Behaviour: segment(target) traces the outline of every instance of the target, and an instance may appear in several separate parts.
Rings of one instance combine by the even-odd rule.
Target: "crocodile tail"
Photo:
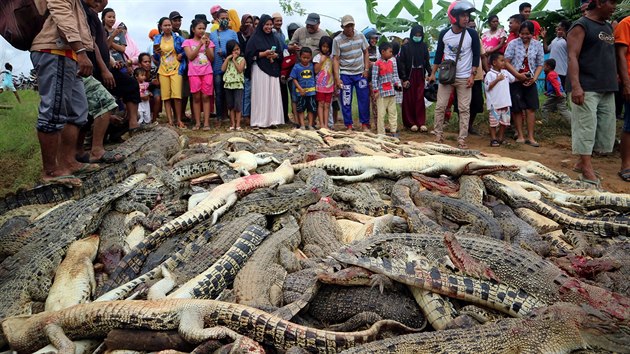
[[[15,193],[6,195],[0,202],[0,214],[3,214],[8,211],[24,206],[38,204],[45,204],[62,202],[79,196],[78,188],[73,188],[62,185],[43,185],[30,189],[20,190]]]

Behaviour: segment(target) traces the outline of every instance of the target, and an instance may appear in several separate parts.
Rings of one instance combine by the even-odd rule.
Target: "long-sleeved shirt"
[[[86,15],[80,0],[38,0],[34,2],[39,12],[43,15],[48,9],[49,15],[46,19],[41,31],[34,39],[30,51],[56,50],[61,51],[70,50],[69,42],[81,42],[83,47],[90,51],[94,51],[93,41]]]
[[[559,76],[555,71],[551,71],[546,74],[545,83],[545,94],[551,96],[563,96],[564,92]]]
[[[381,97],[395,96],[396,93],[394,87],[401,87],[401,81],[398,74],[398,70],[396,60],[394,57],[387,60],[381,58],[375,62],[372,68],[372,87],[374,92],[378,91]]]

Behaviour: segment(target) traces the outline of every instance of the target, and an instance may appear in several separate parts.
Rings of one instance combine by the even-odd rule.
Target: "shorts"
[[[114,78],[116,85],[110,92],[114,97],[118,98],[122,98],[123,102],[126,103],[130,102],[135,103],[140,103],[141,101],[138,82],[132,77],[126,74],[124,74],[119,70],[112,69],[111,72]]]
[[[571,126],[572,148],[573,154],[590,156],[594,151],[604,153],[613,151],[616,127],[615,106],[614,92],[603,93],[591,92],[586,91],[583,105],[572,104],[572,117]]]
[[[317,111],[317,103],[314,95],[311,96],[299,96],[297,102],[297,112],[300,113],[307,112],[316,113]]]
[[[489,111],[489,126],[494,128],[500,124],[504,126],[510,126],[511,112],[509,107],[500,108],[496,109],[493,106]]]
[[[625,109],[624,116],[624,121],[622,131],[625,133],[630,133],[630,102],[626,102],[624,105],[624,111]]]
[[[292,102],[297,103],[298,100],[300,96],[298,93],[292,80],[288,82],[288,85],[291,97]]]
[[[332,102],[333,94],[333,92],[326,93],[317,91],[319,92],[316,93],[316,100],[319,104],[319,102],[323,102],[329,104]]]
[[[141,124],[147,124],[151,123],[151,105],[150,101],[142,101],[138,106],[138,123]]]
[[[161,97],[161,91],[159,87],[160,86],[157,86],[153,88],[149,91],[152,93],[153,97]]]
[[[182,99],[182,76],[178,74],[174,74],[168,76],[160,75],[159,77],[161,94],[162,101],[173,99]]]
[[[189,76],[190,93],[196,93],[201,91],[202,94],[208,96],[213,96],[213,75],[211,74],[201,76]]]
[[[72,124],[79,127],[86,125],[88,121],[88,105],[83,82],[77,75],[78,65],[76,61],[59,55],[34,51],[29,55],[36,71],[40,98],[39,113],[36,127],[39,132],[46,133],[54,133],[62,130],[65,124]]]
[[[511,111],[514,113],[520,113],[523,111],[528,109],[533,110],[539,110],[539,101],[538,94],[537,85],[525,86],[519,82],[515,82],[510,84],[510,93],[512,100],[512,104]]]
[[[16,92],[17,91],[12,81],[4,81],[0,86],[0,90],[7,90],[12,92]]]
[[[237,112],[242,112],[243,108],[243,95],[244,89],[224,89],[226,102],[226,106],[228,110],[233,110]]]
[[[118,107],[115,99],[111,93],[97,80],[92,76],[82,79],[84,84],[88,105],[88,112],[92,117],[97,118],[108,112],[112,111]]]

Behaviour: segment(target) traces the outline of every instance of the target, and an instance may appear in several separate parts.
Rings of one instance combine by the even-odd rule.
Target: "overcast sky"
[[[109,6],[116,11],[117,20],[124,22],[127,26],[131,35],[141,49],[147,48],[149,44],[148,33],[151,29],[156,27],[157,20],[175,10],[179,11],[183,17],[183,28],[187,30],[195,14],[204,13],[210,19],[209,10],[213,5],[218,4],[228,9],[233,8],[237,10],[239,14],[249,13],[253,15],[269,14],[281,11],[277,0],[260,0],[218,1],[179,0],[175,1],[157,0],[109,0]],[[340,28],[339,22],[327,17],[339,18],[346,14],[352,14],[359,30],[370,25],[365,8],[365,0],[300,0],[302,6],[307,12],[316,12],[322,15],[320,27],[334,31]],[[15,72],[26,72],[32,68],[28,53],[15,50],[0,37],[0,64],[9,61],[13,64]],[[502,11],[499,15],[502,24],[507,27],[507,18],[518,11],[519,0]],[[387,14],[397,2],[393,0],[379,0],[377,9],[379,13]],[[303,25],[306,16],[288,16],[284,15],[284,29],[289,23],[294,22]],[[550,0],[546,7],[551,10],[560,8],[560,0]],[[400,17],[412,19],[409,14],[403,9]],[[472,1],[481,7],[482,0]],[[539,0],[528,1],[535,5]]]

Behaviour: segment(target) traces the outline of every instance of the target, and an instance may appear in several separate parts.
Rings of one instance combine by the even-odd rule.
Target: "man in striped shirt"
[[[370,127],[369,104],[369,89],[367,80],[369,72],[369,65],[368,44],[366,39],[362,33],[355,30],[355,23],[352,15],[344,15],[341,20],[341,24],[343,32],[334,38],[332,51],[333,59],[333,68],[336,87],[340,88],[340,98],[344,123],[349,131],[353,129],[352,106],[352,89],[355,88],[358,102],[359,118],[361,124],[364,131],[369,131]]]

